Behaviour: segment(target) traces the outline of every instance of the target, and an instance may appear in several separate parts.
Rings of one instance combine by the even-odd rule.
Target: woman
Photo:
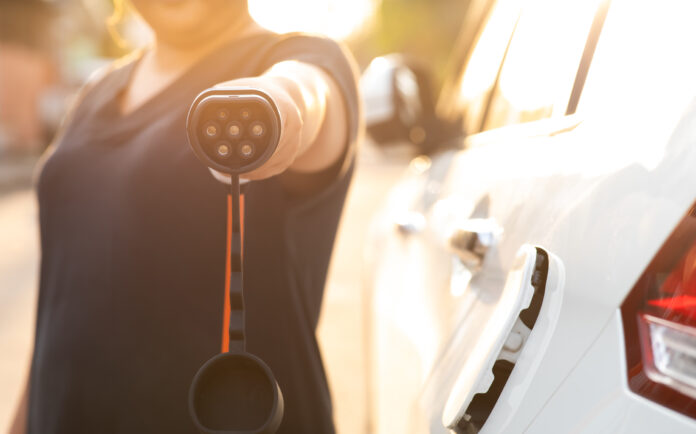
[[[219,83],[260,87],[274,98],[281,114],[282,130],[278,149],[270,161],[247,176],[254,180],[245,191],[245,268],[247,349],[270,365],[282,389],[287,405],[279,433],[333,432],[330,397],[315,334],[330,253],[352,170],[353,152],[360,125],[354,69],[345,52],[331,40],[301,35],[276,35],[257,26],[248,14],[246,0],[132,0],[132,6],[152,29],[156,40],[150,48],[115,64],[99,78],[86,85],[44,165],[38,183],[42,254],[36,334],[30,379],[13,433],[194,433],[187,411],[187,392],[192,377],[205,361],[221,350],[226,226],[226,185],[215,180],[189,149],[185,133],[185,114],[197,93]]]

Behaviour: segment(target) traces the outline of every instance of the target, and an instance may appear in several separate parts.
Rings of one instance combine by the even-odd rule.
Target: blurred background
[[[26,376],[32,341],[38,265],[38,238],[32,180],[35,163],[50,142],[78,88],[96,70],[133,49],[147,44],[151,38],[147,30],[127,9],[116,21],[111,0],[0,0],[0,432],[4,432],[14,411],[19,390]],[[365,265],[363,247],[369,221],[414,154],[414,148],[410,146],[379,148],[369,142],[364,144],[334,254],[319,332],[332,390],[337,428],[342,433],[365,433],[370,423],[366,410],[369,397],[365,380],[364,286],[361,281],[361,270]],[[347,44],[364,70],[376,56],[397,52],[425,65],[432,74],[429,91],[437,96],[446,75],[448,60],[470,3],[466,0],[249,0],[252,15],[263,25],[278,32],[305,31],[326,34]]]
[[[148,43],[151,35],[128,9],[119,17],[114,16],[112,0],[0,0],[0,156],[7,157],[39,153],[49,142],[76,90],[94,70],[131,51]],[[445,70],[449,52],[457,36],[468,0],[301,0],[290,2],[279,0],[250,0],[251,14],[263,25],[277,32],[302,31],[327,34],[348,44],[363,69],[374,57],[393,52],[406,54],[429,64],[435,76],[435,88],[439,85]]]

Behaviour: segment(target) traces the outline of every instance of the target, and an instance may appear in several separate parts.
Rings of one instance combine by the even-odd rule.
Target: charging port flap
[[[519,250],[511,269],[507,276],[504,288],[496,307],[486,323],[481,334],[457,378],[451,391],[443,412],[442,421],[445,427],[457,433],[478,433],[490,415],[508,380],[537,320],[544,298],[549,267],[549,255],[541,248],[524,244]]]

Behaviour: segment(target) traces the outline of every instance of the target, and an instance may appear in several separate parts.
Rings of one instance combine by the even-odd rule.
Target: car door
[[[375,314],[394,318],[380,332],[412,348],[411,357],[420,357],[419,372],[403,369],[397,375],[423,378],[416,402],[407,412],[411,432],[444,432],[447,425],[459,432],[691,432],[696,426],[692,420],[643,398],[628,389],[620,304],[666,237],[694,204],[696,152],[696,108],[691,102],[696,94],[696,62],[686,54],[696,38],[690,19],[694,6],[688,2],[668,1],[656,10],[651,3],[613,0],[580,98],[575,91],[578,77],[573,78],[566,113],[577,107],[578,114],[556,116],[554,105],[538,104],[527,90],[498,89],[504,100],[490,108],[492,128],[515,119],[523,123],[496,128],[470,137],[468,150],[441,157],[447,161],[443,170],[440,158],[414,163],[413,174],[395,194],[394,209],[411,212],[411,231],[384,244],[403,257],[400,284],[390,288],[388,267],[379,272]],[[457,390],[462,378],[496,376],[495,366],[476,363],[483,349],[506,343],[503,335],[486,335],[517,269],[519,253],[528,245],[540,246],[555,261],[556,275],[546,290],[557,294],[542,324],[532,328],[520,357],[488,409],[482,424],[472,426],[466,418],[472,400]],[[461,261],[461,243],[449,236],[463,230],[480,234],[475,245],[463,243],[480,258],[475,268]],[[378,308],[389,303],[394,311],[385,313]],[[542,119],[529,119],[525,116],[543,114]],[[513,101],[525,101],[519,111]],[[580,51],[593,44],[591,36]],[[434,185],[432,171],[440,172]],[[645,32],[648,22],[655,31]]]
[[[475,323],[484,323],[504,285],[509,264],[489,260],[474,272],[451,249],[452,235],[466,224],[479,225],[479,230],[490,238],[498,237],[504,229],[493,219],[490,198],[484,192],[491,176],[485,175],[468,184],[479,193],[454,189],[449,192],[443,191],[458,156],[458,152],[449,152],[431,158],[419,157],[412,162],[409,176],[394,191],[383,215],[375,227],[373,265],[372,341],[370,349],[373,422],[376,432],[422,432],[427,420],[425,407],[442,408],[447,397],[438,392],[433,396],[428,392],[453,381],[441,366],[448,357],[445,353],[465,316]],[[470,154],[481,152],[475,149],[502,134],[519,140],[556,129],[563,130],[576,121],[565,115],[576,83],[576,77],[600,3],[555,2],[538,0],[527,3],[520,15],[520,2],[499,1],[492,8],[486,24],[458,76],[453,78],[442,94],[440,108],[442,115],[459,116],[469,132],[489,130],[469,137]],[[487,295],[492,298],[482,305],[476,297],[463,296],[472,284],[493,288]],[[522,80],[523,87],[533,85],[537,89],[509,94],[518,74],[531,75],[534,70],[539,75]],[[542,27],[552,39],[539,41],[530,36],[530,29]],[[526,56],[541,63],[537,69],[523,61]],[[562,80],[548,81],[547,76],[562,75]],[[574,26],[563,25],[572,19]],[[539,96],[531,102],[530,94]]]

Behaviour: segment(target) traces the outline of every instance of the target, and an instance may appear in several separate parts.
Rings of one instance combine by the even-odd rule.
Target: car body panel
[[[603,434],[631,434],[639,432],[660,433],[672,433],[693,432],[695,427],[693,419],[674,412],[630,392],[626,382],[626,367],[623,349],[623,335],[620,311],[616,311],[598,338],[537,417],[524,431],[531,433],[565,432]]]
[[[566,289],[558,323],[544,358],[526,394],[527,398],[517,409],[516,426],[527,426],[599,334],[661,244],[696,198],[696,152],[696,106],[692,106],[685,119],[664,149],[666,158],[647,167],[639,161],[631,161],[631,152],[622,152],[626,159],[589,177],[583,170],[586,159],[601,159],[607,146],[602,137],[592,137],[592,126],[586,124],[571,134],[529,139],[527,143],[492,144],[453,155],[449,175],[441,188],[441,202],[434,203],[426,220],[433,224],[423,232],[437,240],[415,248],[416,240],[394,239],[392,260],[399,256],[401,285],[393,286],[393,279],[382,277],[384,283],[376,289],[380,299],[376,304],[380,319],[397,328],[391,331],[415,349],[411,357],[397,351],[405,373],[410,371],[403,364],[418,364],[419,379],[410,394],[421,395],[421,414],[430,415],[430,431],[441,425],[441,412],[449,392],[442,378],[429,372],[446,350],[444,337],[452,335],[456,329],[472,331],[490,315],[516,250],[524,243],[540,245],[567,264]],[[475,198],[488,204],[487,217],[497,220],[504,231],[496,247],[488,252],[483,271],[471,280],[469,292],[453,296],[449,281],[442,281],[443,269],[451,266],[453,258],[445,251],[440,234],[448,223],[435,215],[454,198]],[[457,209],[456,218],[466,218],[463,209],[474,210],[477,206],[471,201]],[[461,360],[466,360],[467,342],[459,342]],[[385,303],[393,307],[391,317],[383,317]],[[554,155],[541,162],[529,157],[535,155]],[[499,155],[506,155],[513,164],[501,165]],[[424,422],[411,420],[409,424],[422,427]]]

